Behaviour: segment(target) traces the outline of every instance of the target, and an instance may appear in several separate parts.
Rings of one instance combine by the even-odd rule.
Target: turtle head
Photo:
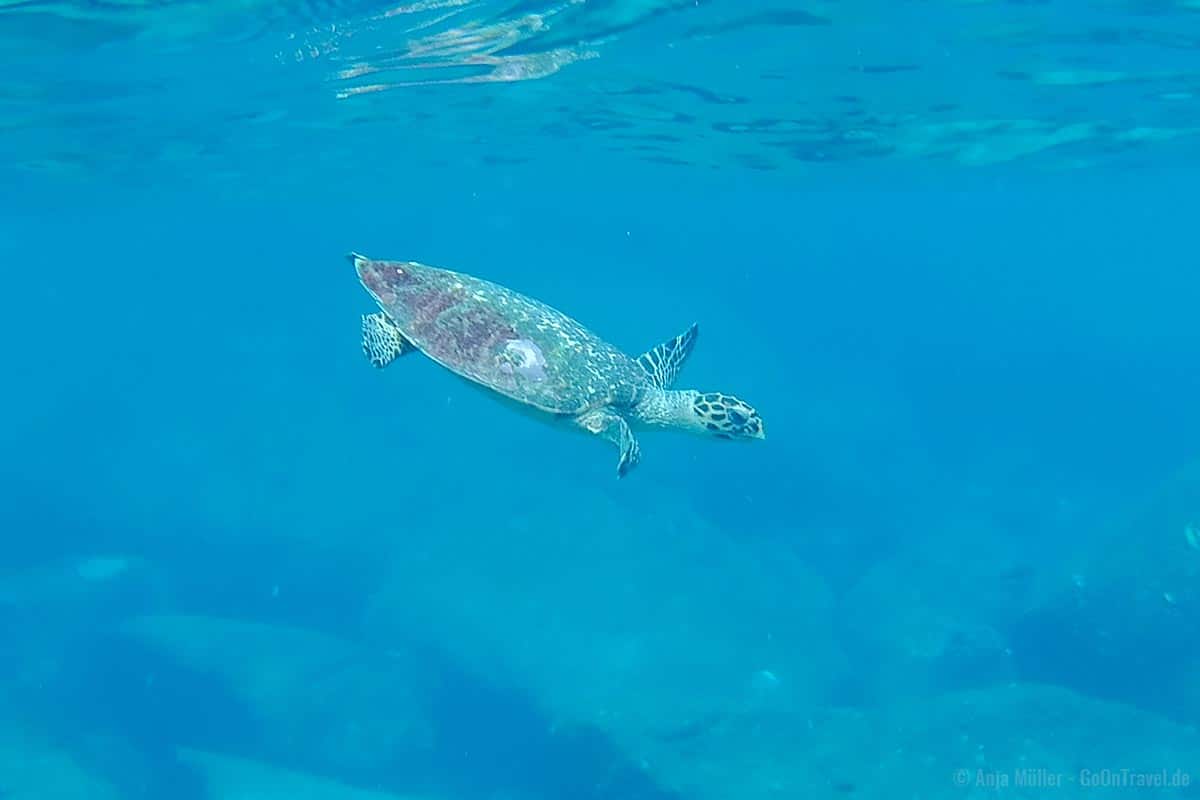
[[[712,436],[720,439],[745,441],[765,438],[765,429],[763,421],[757,410],[748,403],[734,396],[715,392],[702,393],[695,390],[655,390],[643,394],[632,409],[634,417],[641,422]]]
[[[690,392],[691,397],[690,410],[695,425],[717,438],[740,440],[765,439],[765,430],[763,420],[754,407],[737,397],[717,392]]]

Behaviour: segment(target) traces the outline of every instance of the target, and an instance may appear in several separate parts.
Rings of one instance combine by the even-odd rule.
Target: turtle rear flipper
[[[620,452],[617,473],[619,478],[624,476],[640,462],[640,447],[627,420],[619,414],[607,408],[600,408],[580,414],[574,421],[586,430],[612,442],[617,446]]]
[[[646,372],[654,386],[660,389],[666,389],[671,385],[694,346],[698,333],[698,324],[694,323],[683,333],[651,349],[637,358],[637,363]]]
[[[362,350],[373,366],[380,368],[385,367],[397,358],[415,350],[415,346],[405,338],[383,312],[362,315]]]

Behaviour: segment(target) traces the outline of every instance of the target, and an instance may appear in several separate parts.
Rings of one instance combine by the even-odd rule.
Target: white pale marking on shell
[[[507,341],[502,358],[503,362],[500,366],[501,371],[511,376],[514,372],[531,381],[540,382],[546,379],[545,371],[546,361],[543,353],[536,343],[526,339],[516,339]]]

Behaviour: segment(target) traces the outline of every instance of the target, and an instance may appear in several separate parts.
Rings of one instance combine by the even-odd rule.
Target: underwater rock
[[[1054,595],[1057,564],[1066,557],[1063,544],[1078,525],[1076,517],[1064,512],[1047,520],[1046,508],[1059,508],[1049,491],[1004,489],[1004,503],[995,496],[998,489],[975,485],[948,498],[944,497],[924,516],[931,521],[920,525],[921,536],[904,537],[892,542],[885,558],[875,562],[838,598],[838,638],[858,669],[858,703],[893,702],[896,698],[985,686],[1015,679],[1018,673],[1009,636],[1013,623]]]
[[[142,559],[117,555],[68,558],[0,574],[0,637],[8,644],[8,656],[0,664],[0,683],[6,683],[22,694],[43,692],[59,676],[74,650],[86,646],[96,632],[131,614],[144,613],[155,608],[166,597],[165,581],[155,566]]]
[[[1059,573],[1055,595],[1013,623],[1011,638],[1020,673],[1028,679],[1064,685],[1095,695],[1140,705],[1188,722],[1200,722],[1200,696],[1185,690],[1195,676],[1195,665],[1200,662],[1200,552],[1195,531],[1200,530],[1200,462],[1179,474],[1151,498],[1106,530],[1090,533],[1084,546]]]
[[[123,796],[115,787],[85,769],[68,754],[48,744],[28,730],[6,728],[0,731],[0,798],[7,800],[119,800]]]
[[[49,627],[58,630],[80,627],[91,628],[132,613],[143,613],[155,603],[165,597],[165,583],[155,567],[144,559],[116,554],[84,555],[37,565],[16,571],[6,571],[0,580],[0,612],[9,623],[20,626],[24,623],[43,631]]]
[[[824,702],[843,665],[831,632],[831,598],[823,582],[775,547],[733,537],[709,526],[690,511],[649,492],[639,504],[630,494],[617,500],[574,482],[506,484],[504,496],[477,495],[471,505],[456,508],[454,523],[431,526],[427,535],[408,527],[401,550],[395,554],[392,582],[376,596],[366,619],[367,634],[385,643],[414,633],[425,638],[472,673],[531,696],[557,729],[592,728],[603,732],[633,764],[658,740],[685,740],[725,716],[753,710],[804,710]]]
[[[322,777],[233,756],[183,748],[177,754],[180,761],[201,774],[208,796],[215,800],[415,800],[417,799],[363,788],[357,788]]]
[[[1131,707],[1090,699],[1061,688],[1026,684],[956,692],[870,711],[841,710],[809,714],[750,714],[728,718],[690,741],[687,748],[663,748],[646,765],[667,789],[697,800],[777,800],[784,797],[829,798],[919,797],[923,800],[961,800],[965,797],[1049,796],[1069,798],[1194,797],[1200,751],[1198,732]],[[1144,782],[1163,781],[1163,787],[1146,786]]]
[[[971,600],[970,593],[956,593],[957,575],[936,572],[935,568],[908,563],[907,559],[878,563],[839,601],[839,630],[846,652],[855,657],[863,702],[874,703],[907,696],[937,694],[947,690],[984,686],[1013,679],[1015,671],[1006,639]],[[993,591],[1004,582],[1003,578],[993,583],[977,583],[975,592],[990,585]]]
[[[423,672],[401,655],[374,653],[330,635],[305,629],[249,621],[198,616],[145,616],[128,621],[121,632],[192,670],[218,677],[251,713],[262,751],[292,760],[301,758],[317,767],[348,774],[367,776],[393,769],[428,752],[432,736],[422,693]]]

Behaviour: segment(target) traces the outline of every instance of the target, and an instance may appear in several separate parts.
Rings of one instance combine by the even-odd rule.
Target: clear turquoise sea
[[[0,0],[0,257],[6,289],[0,322],[0,800],[916,800],[1200,798],[1200,284],[1196,187],[1200,182],[1200,4],[1193,0],[210,0]],[[401,332],[424,346],[379,370],[363,356],[361,315],[380,312],[346,255],[465,272],[555,308],[631,359],[699,323],[699,338],[672,388],[737,395],[761,414],[767,438],[742,441],[635,425],[642,461],[619,479],[614,444],[531,407],[519,408],[450,370],[410,320]],[[428,293],[409,310],[443,336],[549,357],[516,370],[560,375],[558,356],[536,330]],[[590,397],[588,403],[636,424],[640,406]]]

